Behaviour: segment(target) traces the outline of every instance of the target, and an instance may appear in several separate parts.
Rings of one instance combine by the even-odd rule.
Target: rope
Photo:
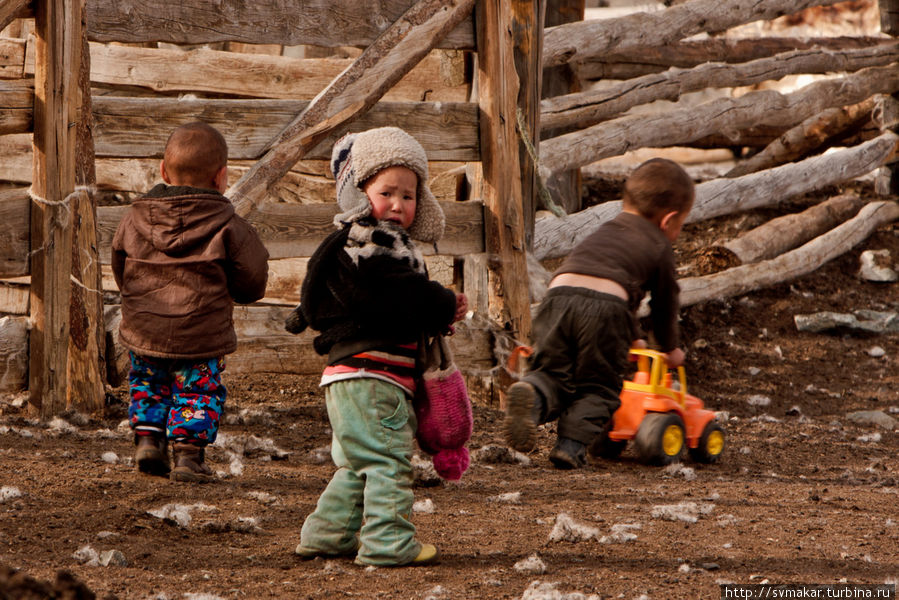
[[[517,108],[517,120],[519,136],[525,147],[529,156],[535,167],[538,190],[538,195],[543,203],[555,216],[560,217],[566,216],[565,211],[557,204],[552,199],[545,182],[546,178],[544,174],[546,170],[540,163],[537,154],[536,149],[529,136],[523,112],[520,108]]]

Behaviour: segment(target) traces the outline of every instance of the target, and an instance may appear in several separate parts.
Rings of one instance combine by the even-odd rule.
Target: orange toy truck
[[[649,349],[631,349],[630,353],[637,363],[637,370],[631,380],[625,381],[621,395],[621,405],[614,414],[609,429],[591,447],[591,455],[607,458],[618,458],[629,440],[633,440],[640,460],[649,464],[668,464],[680,460],[687,451],[693,460],[706,463],[716,462],[724,451],[725,437],[723,428],[716,422],[714,412],[703,408],[702,400],[687,393],[685,370],[682,366],[677,369],[677,380],[673,380],[672,372],[668,370],[665,354]]]

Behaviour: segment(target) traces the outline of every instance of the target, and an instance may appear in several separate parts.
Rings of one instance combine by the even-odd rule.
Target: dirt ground
[[[293,555],[301,525],[333,471],[327,452],[330,434],[321,395],[314,380],[270,374],[225,378],[231,394],[220,440],[209,453],[221,480],[209,485],[180,484],[136,473],[125,419],[127,390],[111,390],[108,414],[40,423],[26,417],[23,395],[0,396],[0,566],[0,598],[88,597],[129,599],[348,598],[381,599],[576,599],[580,598],[669,599],[719,598],[721,583],[896,583],[899,579],[899,435],[890,425],[858,424],[847,416],[856,411],[879,411],[899,419],[899,334],[864,336],[844,332],[798,333],[793,315],[822,311],[899,310],[899,284],[862,282],[856,275],[861,250],[887,248],[899,262],[899,223],[882,228],[859,247],[806,277],[741,297],[689,307],[682,311],[690,389],[717,412],[727,431],[727,447],[719,464],[641,465],[630,448],[616,461],[596,461],[576,472],[555,471],[545,457],[553,441],[552,425],[541,429],[539,450],[524,458],[502,450],[500,410],[475,405],[475,431],[470,444],[474,461],[460,483],[417,486],[415,520],[420,539],[437,544],[443,556],[439,565],[404,569],[363,568],[349,560],[301,561]],[[802,209],[803,199],[792,205],[689,226],[676,246],[684,276],[704,271],[704,254],[713,241],[747,229],[781,212]],[[61,569],[73,576],[56,581]]]

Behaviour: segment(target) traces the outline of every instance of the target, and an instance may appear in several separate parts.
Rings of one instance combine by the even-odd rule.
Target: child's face
[[[416,211],[418,180],[416,173],[409,168],[397,165],[383,169],[367,180],[364,186],[364,190],[372,206],[372,214],[376,219],[395,222],[405,229],[409,228],[414,220]]]

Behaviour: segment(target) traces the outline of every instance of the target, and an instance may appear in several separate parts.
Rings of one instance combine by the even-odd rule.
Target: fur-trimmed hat
[[[397,127],[383,127],[343,136],[334,146],[331,159],[331,171],[336,181],[337,199],[341,212],[333,218],[335,226],[339,227],[369,215],[371,211],[371,204],[361,186],[370,178],[384,168],[397,165],[407,167],[416,173],[418,180],[418,190],[415,217],[407,232],[411,238],[426,242],[436,242],[444,235],[445,217],[442,209],[428,186],[428,165],[426,153],[420,144],[409,134]]]

